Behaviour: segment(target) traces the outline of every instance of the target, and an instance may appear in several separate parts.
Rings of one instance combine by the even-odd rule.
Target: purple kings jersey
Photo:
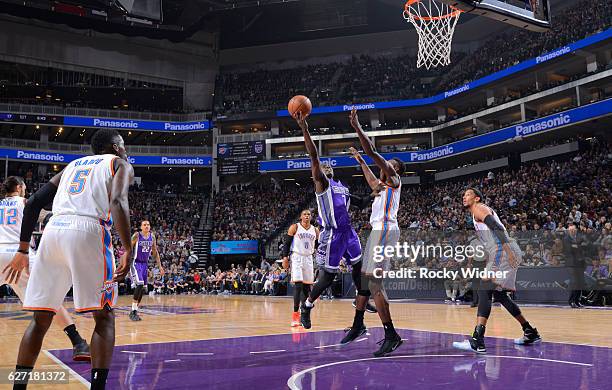
[[[336,229],[345,230],[351,228],[351,221],[349,213],[350,199],[350,193],[348,188],[338,181],[334,181],[333,179],[329,179],[329,186],[323,193],[316,194],[316,198],[318,207],[318,214],[321,219],[321,225],[327,229]]]
[[[140,263],[148,263],[150,256],[153,244],[153,236],[150,232],[148,237],[144,237],[139,231],[138,235],[138,239],[134,253],[136,254],[134,258],[135,262]]]

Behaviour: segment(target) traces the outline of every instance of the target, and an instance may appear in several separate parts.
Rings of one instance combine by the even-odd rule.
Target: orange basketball
[[[307,117],[311,113],[312,109],[312,104],[309,98],[305,96],[301,95],[296,95],[289,101],[288,106],[288,110],[290,114],[293,118],[296,118],[297,112],[301,112],[303,117]]]

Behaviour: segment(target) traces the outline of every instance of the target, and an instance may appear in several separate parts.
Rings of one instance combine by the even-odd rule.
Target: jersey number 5
[[[92,168],[87,169],[77,170],[71,182],[68,190],[69,194],[74,195],[82,193],[88,177],[90,175]]]

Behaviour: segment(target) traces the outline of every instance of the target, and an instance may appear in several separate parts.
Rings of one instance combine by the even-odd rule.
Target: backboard
[[[551,28],[551,15],[550,11],[549,0],[438,0],[464,11],[490,18],[519,27],[534,31],[543,32]]]

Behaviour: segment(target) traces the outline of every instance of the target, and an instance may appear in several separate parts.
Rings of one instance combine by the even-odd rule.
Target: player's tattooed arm
[[[306,120],[303,116],[301,112],[298,112],[296,120],[303,134],[306,149],[311,159],[311,168],[313,180],[315,184],[315,189],[316,193],[323,193],[329,186],[329,181],[321,168],[321,165],[317,148],[311,137]]]
[[[372,190],[376,189],[380,183],[380,181],[373,173],[361,155],[354,147],[350,147],[349,152],[354,159],[358,162],[364,174],[365,179]]]
[[[155,259],[161,276],[165,275],[165,271],[163,267],[162,267],[160,255],[158,250],[157,241],[155,235],[152,235],[152,252],[153,256]]]
[[[353,127],[357,134],[364,151],[374,162],[381,170],[388,179],[393,187],[399,186],[401,179],[391,164],[380,155],[377,151],[374,144],[365,133],[359,121],[357,110],[354,108],[351,112],[349,117],[352,128]]]

